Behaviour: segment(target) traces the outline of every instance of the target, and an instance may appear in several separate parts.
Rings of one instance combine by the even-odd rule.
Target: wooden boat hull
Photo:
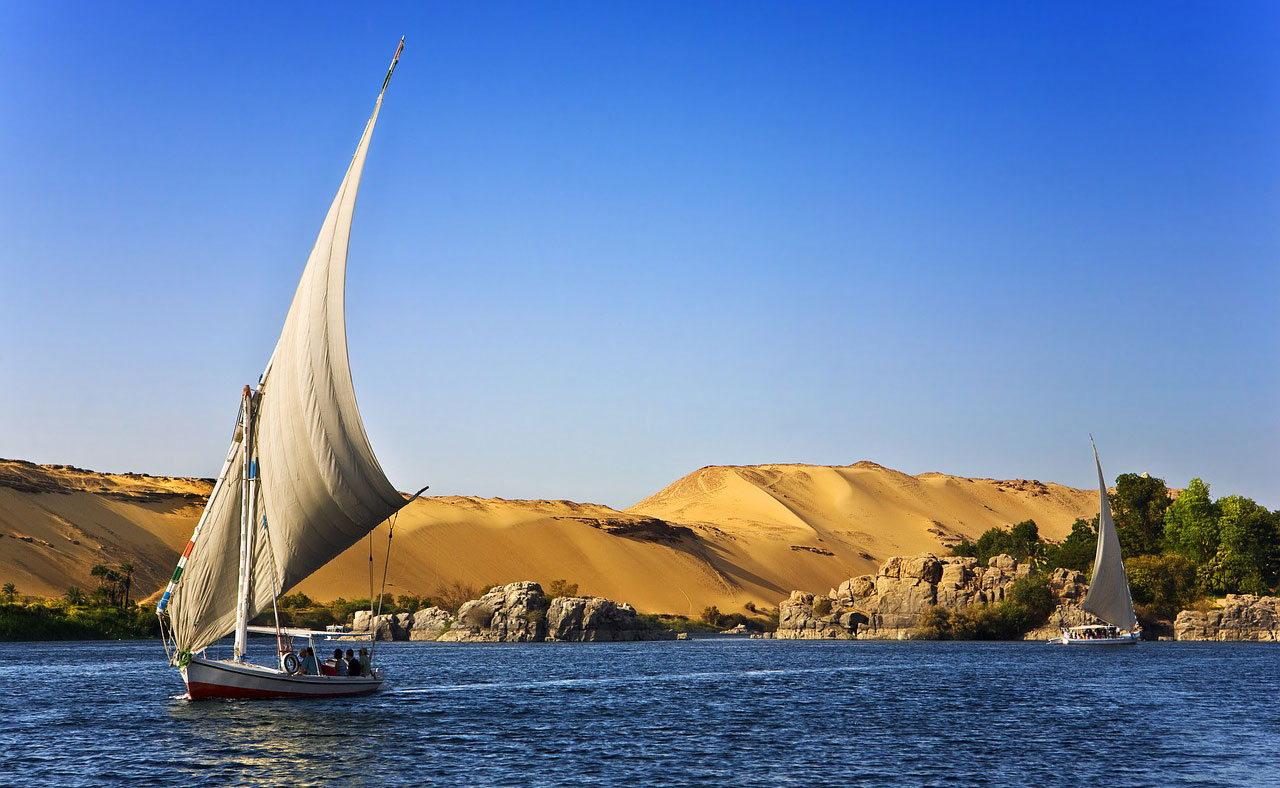
[[[248,663],[192,657],[190,662],[180,669],[191,700],[214,699],[272,698],[329,697],[364,695],[377,691],[382,683],[381,675],[354,677],[335,677],[285,673],[279,670]]]

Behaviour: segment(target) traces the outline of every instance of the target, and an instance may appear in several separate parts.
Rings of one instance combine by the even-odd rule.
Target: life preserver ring
[[[300,665],[297,655],[291,652],[281,656],[281,665],[284,671],[289,674],[297,673]]]

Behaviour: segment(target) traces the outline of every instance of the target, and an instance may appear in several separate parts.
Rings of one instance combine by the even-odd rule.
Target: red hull
[[[367,695],[377,691],[378,687],[352,692],[339,692],[330,694],[309,692],[292,692],[228,686],[195,682],[187,682],[188,695],[190,700],[221,699],[259,699],[282,698],[319,698]]]
[[[191,700],[218,699],[253,699],[351,696],[366,695],[378,690],[382,682],[381,674],[376,672],[374,676],[354,677],[330,677],[290,673],[249,663],[193,657],[181,670]]]

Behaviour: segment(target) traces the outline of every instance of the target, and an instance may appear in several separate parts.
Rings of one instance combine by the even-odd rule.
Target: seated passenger
[[[371,656],[368,649],[362,646],[359,651],[359,659],[362,666],[363,675],[370,676],[372,675]]]
[[[301,663],[302,673],[309,675],[319,675],[319,670],[316,658],[314,653],[310,647],[304,647],[302,650]]]
[[[343,657],[341,648],[335,648],[334,653],[333,666],[338,676],[345,676],[349,675],[347,662]]]
[[[348,674],[352,676],[360,676],[364,675],[362,662],[356,658],[353,650],[349,649],[346,652],[346,660],[348,667]]]

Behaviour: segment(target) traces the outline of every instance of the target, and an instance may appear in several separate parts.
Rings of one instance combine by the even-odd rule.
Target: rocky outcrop
[[[599,597],[583,596],[547,598],[538,583],[523,581],[493,588],[479,599],[463,603],[456,619],[450,619],[444,611],[425,616],[431,609],[415,614],[413,639],[453,642],[603,642],[672,639],[674,634],[639,617],[631,605]],[[435,638],[429,636],[432,627],[440,629]]]
[[[552,601],[546,616],[546,641],[601,642],[673,639],[674,633],[660,627],[656,627],[641,619],[630,605],[598,597],[559,597]]]
[[[1174,624],[1174,638],[1180,641],[1235,641],[1280,642],[1280,597],[1228,594],[1220,608],[1205,610],[1183,610],[1178,614]]]
[[[445,641],[486,642],[540,642],[546,638],[547,613],[550,603],[539,584],[527,580],[493,588],[479,599],[466,602],[460,607],[457,618],[452,627],[437,639]]]
[[[926,554],[888,558],[875,575],[853,577],[823,596],[797,591],[780,604],[777,638],[788,639],[903,639],[911,637],[925,612],[935,605],[956,609],[971,605],[1003,601],[1008,588],[1014,581],[1029,574],[1032,568],[1007,555],[993,556],[985,567],[978,566],[975,558],[938,556]],[[1062,600],[1074,599],[1081,592],[1075,583],[1074,573],[1058,570],[1050,581]]]

